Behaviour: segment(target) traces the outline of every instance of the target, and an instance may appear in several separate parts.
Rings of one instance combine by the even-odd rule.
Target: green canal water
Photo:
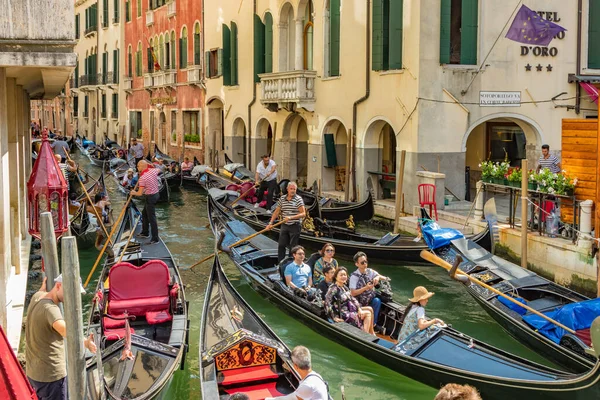
[[[345,348],[336,342],[335,337],[323,337],[284,312],[255,292],[226,255],[220,257],[227,275],[241,295],[290,348],[299,345],[306,345],[312,352],[313,368],[325,377],[335,399],[341,399],[341,385],[345,388],[346,399],[374,399],[429,400],[435,398],[436,390],[401,375]],[[158,205],[157,214],[160,234],[181,267],[187,298],[190,304],[190,347],[186,362],[185,369],[176,373],[165,395],[164,399],[201,399],[198,361],[200,325],[205,290],[211,265],[209,260],[191,271],[186,268],[211,253],[214,247],[214,238],[208,225],[206,198],[198,193],[183,189],[172,193],[172,202],[167,205]],[[370,265],[377,271],[392,278],[395,300],[405,304],[414,287],[422,285],[437,294],[429,301],[427,312],[429,316],[440,318],[459,330],[507,351],[547,365],[552,365],[510,337],[486,314],[458,283],[450,281],[444,270],[434,266]],[[93,266],[98,253],[95,249],[80,252],[81,275],[84,280]],[[116,216],[126,198],[115,187],[113,182],[106,179]],[[89,165],[80,157],[83,167],[95,176],[99,175],[99,169]],[[99,272],[97,270],[89,287],[95,287]],[[91,302],[91,293],[84,297],[84,305]],[[353,264],[343,261],[342,265],[354,268]]]

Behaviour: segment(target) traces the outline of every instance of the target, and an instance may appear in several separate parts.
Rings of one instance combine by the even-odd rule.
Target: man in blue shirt
[[[303,247],[299,245],[293,247],[291,251],[294,261],[287,265],[284,272],[286,283],[286,285],[293,289],[301,289],[307,292],[310,287],[312,287],[312,272],[310,266],[309,266],[303,262],[305,258],[305,251]]]

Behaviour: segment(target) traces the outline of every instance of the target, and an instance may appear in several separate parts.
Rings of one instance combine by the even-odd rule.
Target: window
[[[199,120],[199,111],[183,111],[183,118],[184,134],[193,136],[197,136],[199,140],[200,133]],[[189,141],[194,141],[193,139]]]
[[[340,76],[340,6],[340,0],[329,0],[329,22],[327,51],[328,55],[328,64],[326,70],[326,76]]]
[[[600,2],[596,0],[597,1],[590,0],[589,3],[588,37],[588,68],[593,69],[600,69]]]
[[[138,49],[136,53],[136,76],[140,77],[141,75],[142,77],[142,54],[141,43],[138,43]]]
[[[113,19],[113,23],[118,23],[119,21],[119,14],[120,10],[119,9],[120,5],[119,4],[119,0],[114,0],[113,4],[114,14]],[[127,6],[127,1],[126,3],[126,8]]]
[[[312,5],[312,1],[309,1],[305,9],[304,23],[303,34],[303,66],[304,70],[312,70],[313,66],[313,35],[314,27],[312,18],[313,12]]]
[[[175,33],[173,30],[171,33],[171,41],[170,45],[171,51],[171,62],[170,64],[172,69],[176,69],[176,46]]]
[[[233,86],[238,85],[238,45],[237,24],[234,22],[231,23],[230,42],[230,74],[231,72],[230,84]]]
[[[395,70],[402,69],[403,26],[403,0],[374,0],[373,4],[372,39],[372,69],[376,71]],[[338,55],[339,53],[339,43],[338,45]]]
[[[171,111],[171,141],[172,143],[176,143],[177,141],[177,120],[176,122],[177,112],[175,111]]]
[[[133,70],[132,53],[132,49],[130,45],[128,48],[128,77],[132,78],[133,76]]]
[[[102,55],[102,82],[100,83],[104,84],[107,84],[108,62],[108,53],[106,50]]]
[[[102,94],[101,97],[101,118],[106,118],[106,94]]]
[[[131,20],[131,2],[128,0],[125,3],[125,10],[126,22],[130,22]]]
[[[74,73],[74,86],[75,88],[79,87],[79,61],[77,61],[77,62]]]
[[[80,38],[80,14],[77,14],[75,17],[75,38],[78,39]]]
[[[150,111],[150,118],[149,122],[150,130],[150,141],[153,142],[155,141],[155,128],[154,111]]]
[[[147,49],[147,72],[151,73],[154,72],[154,65],[152,49],[153,42],[150,40],[149,46]]]
[[[205,52],[205,73],[208,78],[212,78],[217,77],[222,75],[222,71],[223,49],[214,49],[209,51]]]
[[[107,0],[103,0],[103,16],[102,27],[104,28],[108,27],[109,21],[109,1]]]
[[[179,65],[180,69],[183,69],[187,67],[187,28],[184,26],[182,30],[182,34],[180,40],[180,56]]]
[[[79,97],[75,96],[73,98],[73,112],[74,116],[78,116],[78,98]]]
[[[142,4],[141,0],[137,0],[137,16],[138,18],[141,17],[142,13]]]
[[[265,73],[265,26],[259,16],[255,14],[254,17],[254,82],[260,82],[259,74]]]
[[[119,49],[115,49],[114,51],[113,49],[113,79],[111,83],[118,83],[119,81],[118,76],[119,78]]]
[[[194,65],[198,65],[197,66],[201,65],[201,46],[200,39],[201,41],[200,32],[200,27],[199,23],[196,23],[194,29]]]
[[[170,42],[170,37],[168,33],[165,36],[165,69],[170,69],[170,51],[171,53],[170,47],[171,49]]]
[[[130,111],[129,113],[130,127],[130,137],[135,137],[139,139],[141,139],[143,135],[142,134],[142,112],[138,111]]]
[[[159,65],[160,65],[162,69],[164,65],[165,65],[164,60],[164,38],[162,34],[159,39],[159,49],[158,47],[159,53]]]
[[[231,32],[229,28],[226,24],[222,24],[222,43],[223,47],[222,52],[222,57],[220,57],[219,63],[222,68],[223,81],[223,85],[227,86],[231,86],[231,52],[230,48],[231,44]]]
[[[112,105],[111,118],[116,119],[118,118],[118,93],[113,93],[112,96],[111,103]]]
[[[477,64],[478,10],[478,0],[441,0],[440,54],[440,64],[452,64],[473,65]]]
[[[85,95],[84,98],[84,114],[83,116],[87,118],[89,114],[89,99],[87,95]]]

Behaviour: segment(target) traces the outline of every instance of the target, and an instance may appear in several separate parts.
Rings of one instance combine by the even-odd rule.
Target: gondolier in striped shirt
[[[155,209],[157,203],[159,199],[159,178],[160,170],[151,166],[147,161],[143,160],[137,163],[138,172],[140,170],[140,175],[138,183],[138,189],[130,193],[134,196],[144,196],[145,201],[142,213],[142,231],[139,237],[147,238],[151,238],[150,244],[159,243],[158,228]]]
[[[549,145],[545,144],[542,147],[542,155],[539,159],[537,168],[537,172],[545,168],[549,169],[553,173],[557,173],[561,171],[561,165],[559,160],[556,156],[549,153]]]
[[[268,224],[267,229],[271,229],[273,222],[277,219],[280,214],[286,222],[281,226],[278,243],[278,261],[281,262],[286,256],[286,246],[291,250],[294,246],[298,245],[300,237],[302,221],[306,214],[304,203],[301,197],[296,194],[297,186],[296,182],[289,182],[287,189],[287,194],[280,198]]]

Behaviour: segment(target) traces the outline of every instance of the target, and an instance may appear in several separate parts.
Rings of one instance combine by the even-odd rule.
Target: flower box
[[[533,181],[534,182],[529,181],[531,182],[528,182],[528,189],[531,190],[535,190],[533,191],[537,190],[537,182]]]

